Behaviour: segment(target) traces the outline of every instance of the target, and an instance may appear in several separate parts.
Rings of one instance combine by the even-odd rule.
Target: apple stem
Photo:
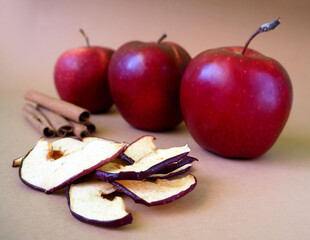
[[[84,38],[85,38],[87,47],[90,47],[90,45],[88,37],[82,28],[81,30],[80,28],[80,31]]]
[[[280,24],[280,18],[277,18],[277,19],[271,22],[261,25],[253,34],[248,40],[245,45],[242,52],[242,55],[244,55],[248,46],[252,40],[255,36],[262,32],[267,32],[274,29],[275,28]]]
[[[166,32],[165,34],[164,32],[161,37],[158,39],[157,44],[160,44],[167,36]]]

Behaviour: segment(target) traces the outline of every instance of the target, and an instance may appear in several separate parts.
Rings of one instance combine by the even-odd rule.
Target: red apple
[[[125,120],[134,127],[145,130],[154,131],[160,131],[175,127],[183,120],[180,106],[179,97],[180,84],[183,72],[191,59],[190,55],[180,46],[171,42],[162,42],[163,38],[167,36],[165,34],[157,43],[153,42],[143,43],[145,42],[134,41],[127,43],[120,47],[113,55],[109,66],[108,77],[112,97],[116,106]]]
[[[108,64],[114,51],[108,48],[94,46],[90,46],[87,37],[81,29],[81,31],[87,42],[87,46],[73,49],[67,51],[62,54],[57,61],[54,71],[55,86],[61,99],[87,109],[88,110],[93,113],[106,111],[112,106],[113,102],[110,94],[107,77]]]
[[[279,24],[279,19],[270,23],[262,25],[252,36],[244,47],[226,47],[204,51],[192,60],[185,72],[182,81],[180,94],[182,110],[185,122],[192,136],[198,144],[210,151],[228,158],[254,158],[263,154],[274,144],[281,132],[288,118],[292,103],[292,87],[290,79],[285,69],[274,59],[267,57],[256,51],[247,48],[250,41],[259,33],[273,29]]]

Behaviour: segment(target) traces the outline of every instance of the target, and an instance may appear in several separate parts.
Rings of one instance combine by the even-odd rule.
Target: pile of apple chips
[[[69,138],[65,138],[52,142],[48,142],[43,139],[39,140],[35,147],[24,156],[13,161],[13,166],[19,166],[19,175],[22,182],[33,188],[47,193],[51,193],[66,186],[66,194],[70,211],[74,217],[83,222],[108,227],[117,227],[132,223],[132,214],[126,211],[124,202],[121,196],[125,194],[132,198],[135,202],[151,206],[172,202],[190,192],[195,188],[197,181],[193,175],[179,176],[169,180],[169,178],[188,171],[197,159],[189,156],[190,149],[187,145],[165,149],[157,149],[154,143],[155,138],[151,136],[143,136],[130,144],[122,143],[95,137],[87,137],[80,140]],[[115,197],[111,200],[111,194]]]

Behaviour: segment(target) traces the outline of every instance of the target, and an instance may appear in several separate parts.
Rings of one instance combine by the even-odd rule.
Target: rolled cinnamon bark
[[[64,137],[73,132],[73,127],[65,118],[54,112],[42,106],[38,105],[37,108],[40,112],[41,112],[46,116],[53,127],[56,130],[57,136],[62,137]]]
[[[84,123],[83,123],[87,128],[90,134],[91,133],[92,133],[96,131],[96,127],[93,123],[88,120],[89,121],[87,121]]]
[[[86,125],[76,122],[69,120],[70,123],[73,127],[73,132],[75,136],[82,138],[90,136],[90,132],[88,130]]]
[[[29,90],[25,95],[25,99],[33,102],[59,114],[71,120],[78,122],[84,122],[88,120],[90,116],[90,112],[89,111],[85,109],[65,101],[60,100],[46,95],[37,91],[33,90]]]
[[[51,125],[46,117],[39,111],[36,108],[30,104],[25,104],[23,107],[22,112],[24,116],[33,127],[40,133],[44,136],[47,137],[52,137],[56,136],[56,132],[55,131]]]

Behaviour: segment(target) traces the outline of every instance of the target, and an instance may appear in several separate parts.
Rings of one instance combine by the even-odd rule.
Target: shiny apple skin
[[[114,53],[109,66],[108,78],[112,97],[117,108],[125,120],[130,124],[136,128],[148,131],[162,131],[173,128],[183,121],[180,105],[179,96],[180,86],[182,75],[191,59],[190,55],[181,47],[175,43],[165,42],[159,44],[135,41],[124,44]]]
[[[107,77],[108,66],[112,55],[114,51],[108,48],[92,46],[94,47],[82,47],[66,51],[57,60],[54,71],[54,80],[57,91],[61,99],[87,109],[88,110],[93,113],[105,112],[114,104],[109,89]]]
[[[285,69],[275,60],[250,49],[246,50],[245,55],[241,55],[242,47],[227,47],[204,51],[192,60],[185,72],[182,79],[180,97],[184,120],[193,138],[199,145],[208,150],[224,157],[231,158],[250,159],[255,158],[263,154],[271,148],[279,136],[287,121],[291,109],[293,94],[291,81]]]

